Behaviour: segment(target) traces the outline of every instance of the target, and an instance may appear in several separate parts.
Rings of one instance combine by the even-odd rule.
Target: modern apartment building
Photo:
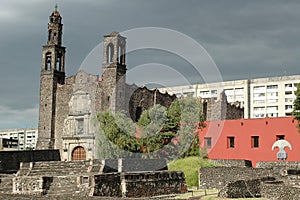
[[[16,149],[17,150],[32,150],[36,149],[36,145],[38,136],[38,129],[36,128],[28,128],[26,129],[16,129],[4,130],[0,130],[0,138],[11,139],[16,140],[18,141],[18,145]]]
[[[294,92],[297,88],[297,84],[300,83],[300,75],[295,75],[291,76],[271,77],[245,80],[238,80],[204,84],[198,84],[186,86],[180,86],[158,89],[162,92],[174,93],[178,97],[190,94],[195,97],[208,98],[218,98],[221,92],[225,91],[228,103],[240,102],[244,109],[244,118],[282,117],[285,116],[290,116],[293,109],[293,104],[295,97]]]

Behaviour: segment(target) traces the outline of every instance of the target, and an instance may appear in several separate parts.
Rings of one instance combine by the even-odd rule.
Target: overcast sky
[[[221,74],[223,80],[244,79],[260,77],[300,74],[300,50],[300,1],[262,0],[209,0],[93,0],[59,0],[55,1],[47,0],[11,0],[0,2],[0,45],[0,63],[1,67],[0,80],[0,129],[23,127],[37,127],[38,115],[39,87],[39,78],[41,66],[41,55],[42,45],[46,44],[48,18],[54,8],[55,3],[58,3],[58,9],[63,18],[63,45],[67,47],[66,71],[68,76],[75,74],[90,51],[102,41],[104,35],[114,31],[123,32],[134,28],[149,27],[159,27],[171,29],[187,35],[203,46],[216,64]],[[127,57],[127,64],[129,69],[137,65],[143,65],[147,67],[147,63],[159,63],[173,67],[185,72],[184,76],[193,76],[193,72],[188,70],[189,64],[184,60],[164,51],[143,50],[131,52]],[[194,77],[189,80],[196,82],[201,82],[200,78]],[[156,78],[162,78],[158,73],[150,75]],[[173,84],[172,77],[164,77]],[[98,63],[99,75],[101,72],[101,63]],[[140,84],[139,80],[129,80]]]

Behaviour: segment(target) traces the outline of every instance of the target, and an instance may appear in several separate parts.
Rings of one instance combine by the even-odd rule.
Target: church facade
[[[113,112],[125,110],[135,122],[142,112],[156,104],[160,104],[167,107],[176,99],[175,95],[161,93],[156,89],[150,90],[145,87],[141,87],[126,84],[126,38],[122,36],[117,32],[104,36],[102,72],[102,76],[89,74],[84,71],[80,71],[76,74],[70,77],[66,77],[65,72],[66,69],[65,64],[66,48],[62,45],[62,17],[56,8],[49,17],[47,44],[43,46],[42,53],[42,64],[40,78],[40,95],[39,124],[38,126],[39,136],[37,144],[37,149],[60,149],[61,160],[84,160],[102,158],[98,154],[97,135],[99,128],[96,122],[96,117],[97,113],[109,110]]]

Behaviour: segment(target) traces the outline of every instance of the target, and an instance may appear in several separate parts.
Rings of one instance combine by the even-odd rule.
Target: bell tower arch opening
[[[117,32],[112,32],[111,34],[107,35],[104,36],[104,43],[103,45],[104,51],[103,67],[106,67],[112,63],[115,63],[126,68],[125,58],[126,54],[126,38],[122,36]]]
[[[114,48],[112,43],[109,43],[107,47],[107,56],[106,60],[107,58],[107,63],[112,63],[113,62]]]
[[[126,72],[126,65],[125,61],[126,53],[126,38],[122,36],[117,32],[113,32],[108,35],[104,35],[103,50],[103,71],[102,76],[103,80],[102,83],[103,91],[101,105],[103,111],[109,109],[113,112],[117,110],[125,110],[125,95],[124,90],[125,92]]]

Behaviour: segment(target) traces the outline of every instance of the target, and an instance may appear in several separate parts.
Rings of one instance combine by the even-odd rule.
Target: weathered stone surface
[[[122,197],[132,197],[136,198],[143,197],[148,197],[161,195],[172,194],[178,194],[187,192],[187,186],[185,182],[185,178],[183,172],[177,171],[158,171],[154,172],[134,172],[113,173],[107,174],[95,175],[95,183],[94,196],[106,196],[111,197],[115,196]]]
[[[245,197],[260,196],[265,198],[285,200],[296,200],[300,199],[300,173],[299,164],[294,162],[291,163],[287,162],[283,163],[273,162],[268,162],[264,163],[260,163],[259,166],[266,166],[266,168],[257,168],[235,167],[220,167],[200,168],[199,173],[200,178],[199,183],[200,188],[212,188],[221,189],[219,196],[222,197],[232,197],[230,198]]]
[[[283,184],[279,184],[273,185],[275,184],[270,184],[262,183],[261,186],[261,193],[262,197],[267,198],[274,200],[296,200],[300,199],[300,188],[298,187],[290,187]]]
[[[224,187],[230,182],[238,180],[246,180],[257,179],[276,176],[271,169],[259,168],[237,167],[226,167],[220,166],[218,167],[210,167],[200,168],[199,171],[199,187],[203,189],[221,189]]]
[[[250,198],[261,197],[260,188],[260,186],[261,180],[257,179],[255,180],[241,180],[230,182],[219,192],[218,196],[222,198]]]
[[[238,103],[236,104],[231,104],[227,102],[227,98],[224,91],[220,94],[220,99],[212,98],[205,98],[201,99],[201,100],[203,104],[203,111],[205,120],[209,121],[218,120],[219,120],[240,119],[244,117],[244,110]]]
[[[14,176],[7,175],[1,178],[0,187],[0,193],[42,196],[54,196],[58,195],[72,197],[102,196],[111,197],[149,197],[163,195],[169,195],[187,192],[187,188],[183,172],[179,171],[159,171],[147,172],[137,171],[143,168],[136,167],[134,168],[121,160],[116,160],[120,166],[119,172],[108,173],[104,173],[104,164],[110,164],[112,163],[99,160],[81,161],[59,161],[27,163],[21,163],[19,172]],[[137,162],[138,160],[128,160],[134,162],[131,164],[146,164],[151,162],[151,160]],[[165,162],[154,160],[154,163],[161,163],[165,164]],[[122,163],[125,164],[123,169]],[[129,169],[134,171],[128,172]]]

